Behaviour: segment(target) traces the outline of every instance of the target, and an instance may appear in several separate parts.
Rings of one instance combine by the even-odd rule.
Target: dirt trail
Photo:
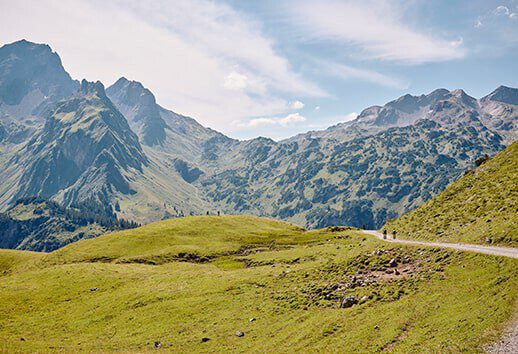
[[[407,244],[430,246],[434,247],[455,249],[458,250],[467,251],[485,254],[501,256],[518,259],[518,248],[505,247],[489,246],[478,245],[472,244],[456,243],[452,243],[432,242],[411,240],[397,239],[393,240],[391,235],[387,235],[387,239],[383,240],[383,236],[380,232],[372,230],[363,230],[364,233],[378,237],[378,238],[387,242]]]
[[[387,235],[387,239],[383,239],[383,236],[380,232],[372,230],[364,230],[363,232],[376,237],[387,242],[396,243],[419,245],[447,248],[459,250],[506,257],[518,259],[518,248],[486,246],[460,243],[451,243],[431,242],[410,240],[398,239],[393,239],[391,235]],[[518,353],[518,320],[515,319],[498,342],[492,344],[483,349],[490,354]]]

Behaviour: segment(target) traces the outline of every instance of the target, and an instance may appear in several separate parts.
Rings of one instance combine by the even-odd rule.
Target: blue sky
[[[112,0],[69,0],[65,5],[59,0],[21,1],[0,0],[0,43],[9,43],[22,38],[48,44],[59,53],[66,69],[77,79],[100,80],[108,86],[121,76],[140,81],[154,92],[158,102],[165,107],[193,117],[203,124],[238,138],[249,138],[261,135],[279,139],[309,130],[320,129],[350,119],[370,105],[383,104],[406,93],[421,94],[442,87],[449,89],[462,88],[474,97],[481,97],[501,85],[518,87],[518,0],[493,1],[483,0],[461,1],[340,1],[336,0],[258,1],[156,0],[152,2]]]

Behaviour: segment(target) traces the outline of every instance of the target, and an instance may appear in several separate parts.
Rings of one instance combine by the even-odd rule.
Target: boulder
[[[340,308],[348,308],[358,303],[358,301],[355,296],[348,296],[343,298],[340,304]]]

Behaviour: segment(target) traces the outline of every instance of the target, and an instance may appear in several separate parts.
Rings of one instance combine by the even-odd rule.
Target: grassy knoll
[[[518,247],[518,219],[517,215],[518,205],[518,141],[475,170],[468,171],[462,178],[452,184],[443,192],[419,208],[397,219],[389,221],[386,226],[389,230],[396,229],[402,238],[410,238],[451,242],[461,242],[485,244],[494,244]]]
[[[265,219],[246,217],[198,217],[171,220],[75,243],[47,255],[24,268],[17,267],[0,279],[0,351],[109,351],[114,350],[137,351],[154,350],[155,342],[163,350],[178,352],[316,352],[378,352],[384,350],[406,353],[478,351],[484,343],[494,340],[511,314],[517,299],[518,260],[434,249],[387,244],[353,230],[321,230],[306,232],[295,226]],[[346,308],[339,306],[347,296],[354,305]],[[236,331],[244,331],[244,337],[236,337]],[[1,252],[0,260],[8,253]]]
[[[10,273],[19,267],[24,268],[35,262],[43,257],[42,253],[27,251],[20,251],[0,249],[0,276],[5,275]]]

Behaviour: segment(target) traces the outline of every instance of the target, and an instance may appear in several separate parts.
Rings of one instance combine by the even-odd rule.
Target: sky
[[[501,85],[518,87],[518,0],[433,0],[386,1],[292,0],[223,0],[219,1],[197,0],[102,0],[0,0],[0,46],[22,39],[48,44],[59,54],[66,69],[74,79],[101,80],[107,87],[123,76],[140,82],[154,93],[158,103],[164,107],[194,118],[204,125],[241,140],[264,135],[277,140],[310,130],[317,130],[355,118],[363,109],[373,105],[382,105],[405,94],[426,94],[438,88],[462,89],[478,99]]]

